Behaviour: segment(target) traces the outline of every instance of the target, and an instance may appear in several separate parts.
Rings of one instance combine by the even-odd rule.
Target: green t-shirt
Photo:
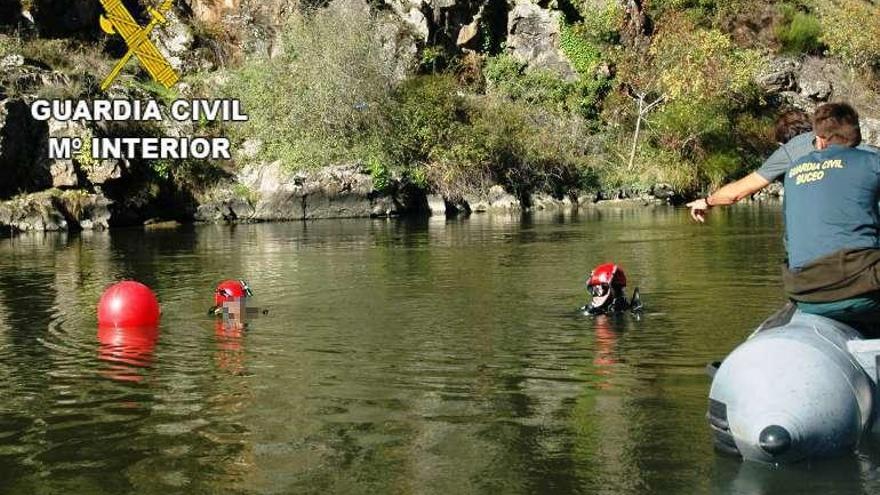
[[[781,179],[787,169],[794,163],[810,153],[816,150],[813,143],[815,136],[813,132],[808,132],[796,136],[778,148],[764,163],[756,172],[770,183],[776,180]],[[856,148],[876,153],[880,153],[880,149],[867,144],[861,144]]]
[[[880,196],[880,154],[858,149],[833,145],[824,150],[812,152],[798,160],[789,168],[784,177],[784,211],[789,267],[793,269],[800,268],[818,258],[843,249],[880,248],[880,214],[877,209]]]

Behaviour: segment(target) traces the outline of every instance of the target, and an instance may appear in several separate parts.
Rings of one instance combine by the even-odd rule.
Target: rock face
[[[12,25],[16,24],[21,16],[22,8],[20,0],[0,0],[0,25]]]
[[[238,12],[241,5],[241,0],[190,0],[185,2],[191,11],[195,19],[204,23],[216,23],[221,21],[224,16]]]
[[[853,105],[863,117],[874,118],[880,117],[880,95],[874,91],[859,77],[854,77],[851,71],[838,60],[815,57],[807,57],[801,61],[785,57],[780,57],[771,61],[764,73],[759,76],[756,82],[768,93],[774,94],[786,104],[808,112],[814,111],[817,106],[827,101],[845,101]]]
[[[100,33],[98,27],[98,18],[102,11],[99,0],[33,0],[33,16],[41,35],[55,37],[68,37],[75,36],[79,37],[96,38]]]
[[[568,80],[576,79],[577,75],[569,62],[559,50],[559,33],[560,12],[548,10],[526,0],[519,0],[509,14],[508,27],[507,46],[513,56],[525,62],[530,68],[547,69],[556,72]]]
[[[522,207],[520,200],[513,195],[509,193],[500,185],[495,185],[489,188],[487,195],[488,202],[491,209],[496,209],[512,211],[521,209]]]
[[[358,164],[343,165],[324,168],[313,172],[287,172],[280,162],[245,166],[236,177],[236,183],[224,186],[214,191],[201,203],[196,213],[196,220],[208,222],[235,221],[276,221],[394,216],[404,212],[423,208],[422,202],[426,201],[423,196],[407,194],[400,184],[394,182],[387,192],[375,189],[372,177]]]
[[[862,118],[860,124],[863,142],[875,146],[880,147],[880,119]]]
[[[31,116],[28,104],[20,99],[7,99],[0,101],[0,178],[0,199],[6,199],[18,193],[37,191],[50,187],[52,183],[47,157],[48,124],[34,120]]]
[[[0,228],[10,229],[17,232],[40,231],[63,231],[71,228],[88,230],[108,228],[110,216],[109,206],[111,202],[105,197],[99,194],[91,194],[79,191],[62,192],[57,190],[51,190],[20,196],[13,200],[0,202]]]
[[[25,59],[22,55],[13,53],[0,59],[0,88],[14,88],[18,94],[26,94],[33,93],[47,86],[66,86],[70,84],[69,78],[62,73],[48,70],[27,64]]]
[[[77,167],[72,158],[70,159],[58,159],[50,161],[50,172],[52,180],[52,187],[59,188],[64,188],[75,187],[79,185],[79,180],[77,174]],[[61,122],[53,120],[48,121],[48,132],[50,137],[83,137],[85,133],[85,126],[78,122],[66,121],[68,122]]]
[[[255,215],[255,209],[247,199],[237,197],[228,191],[221,196],[205,202],[198,206],[195,215],[197,221],[212,223],[231,222],[245,222],[253,220]]]
[[[577,204],[572,202],[570,198],[566,197],[560,199],[544,193],[538,193],[531,196],[530,201],[532,210],[554,210],[569,209],[577,206]]]
[[[101,194],[92,194],[81,191],[71,191],[57,195],[56,201],[67,222],[75,228],[86,230],[103,230],[109,227],[111,214],[110,209],[111,201]]]
[[[165,14],[168,22],[160,26],[151,33],[151,37],[158,48],[175,70],[182,70],[186,68],[197,66],[197,61],[193,60],[189,60],[189,56],[193,55],[192,48],[194,41],[194,37],[189,26],[181,20],[173,10]]]
[[[825,101],[832,95],[834,88],[834,81],[839,80],[842,75],[838,67],[815,58],[809,58],[804,61],[799,72],[798,77],[799,92],[801,96],[805,97],[817,102]]]
[[[0,203],[0,226],[17,231],[58,231],[67,229],[67,223],[53,197],[47,194],[35,194]]]
[[[390,216],[398,213],[398,209],[393,201],[389,201],[374,189],[372,177],[362,171],[361,167],[357,165],[324,168],[315,173],[307,175],[303,181],[302,194],[304,198],[304,219],[385,216]]]
[[[426,197],[428,210],[431,216],[446,216],[447,212],[447,203],[445,199],[440,195],[435,194],[431,194]]]
[[[500,185],[494,185],[484,192],[477,192],[464,195],[459,202],[446,202],[453,205],[455,208],[449,208],[450,212],[478,213],[491,212],[509,212],[522,210],[522,205],[520,200],[513,195],[509,193]]]
[[[379,23],[378,30],[381,37],[384,59],[389,62],[388,66],[392,68],[393,80],[399,82],[404,80],[411,71],[418,50],[416,37],[398,18],[391,14],[387,14],[379,17]]]
[[[60,159],[50,160],[50,172],[52,179],[52,187],[61,188],[85,187],[90,188],[103,185],[108,181],[121,178],[124,170],[128,169],[128,163],[123,160],[94,160],[89,157],[75,156],[69,159]],[[91,139],[93,131],[87,127],[84,122],[70,121],[61,122],[51,119],[48,123],[48,132],[50,137],[76,137],[85,140]]]
[[[795,59],[787,57],[780,57],[770,61],[763,72],[758,75],[757,82],[760,87],[766,91],[772,93],[776,92],[791,91],[795,89],[797,85],[797,75],[800,68],[800,62]]]
[[[422,9],[427,7],[427,3],[421,0],[387,0],[386,3],[406,25],[421,42],[428,42],[430,35],[430,28],[428,19]]]

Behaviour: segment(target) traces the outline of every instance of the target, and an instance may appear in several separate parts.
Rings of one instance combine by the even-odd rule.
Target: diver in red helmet
[[[642,306],[638,288],[634,290],[632,299],[628,300],[625,293],[626,283],[626,276],[622,269],[614,263],[606,263],[595,267],[587,281],[587,288],[591,298],[589,304],[581,308],[585,313],[590,315],[613,314],[629,310],[635,312],[641,310]]]
[[[244,303],[248,297],[252,297],[253,293],[245,280],[225,280],[219,284],[215,290],[214,299],[215,305],[209,310],[208,314],[241,319],[245,310]]]

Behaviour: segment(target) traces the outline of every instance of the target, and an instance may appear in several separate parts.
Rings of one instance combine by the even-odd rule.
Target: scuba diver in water
[[[638,312],[643,308],[638,287],[634,290],[632,299],[628,300],[625,293],[626,283],[626,277],[624,271],[617,265],[613,263],[606,263],[598,266],[592,271],[587,282],[587,288],[591,298],[589,303],[580,309],[586,314],[593,315],[614,315],[625,311]]]
[[[209,309],[208,315],[221,316],[235,318],[243,315],[245,307],[246,298],[254,296],[247,282],[243,280],[225,280],[219,284],[215,290],[214,297],[215,305]]]
[[[247,300],[254,295],[248,284],[243,280],[238,280],[226,280],[220,283],[215,290],[214,295],[214,300],[215,304],[208,311],[208,315],[213,316],[222,316],[225,322],[231,322],[240,325],[244,325],[246,321],[247,317],[254,317],[260,315],[267,315],[269,311],[265,309],[247,307]]]

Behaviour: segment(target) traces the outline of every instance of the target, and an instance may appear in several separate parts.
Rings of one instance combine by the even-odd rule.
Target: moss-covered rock
[[[43,192],[22,195],[7,201],[0,202],[0,227],[18,232],[39,231],[53,231],[105,229],[109,227],[110,215],[109,206],[111,202],[103,195],[89,193],[81,190],[63,191],[51,189]]]

